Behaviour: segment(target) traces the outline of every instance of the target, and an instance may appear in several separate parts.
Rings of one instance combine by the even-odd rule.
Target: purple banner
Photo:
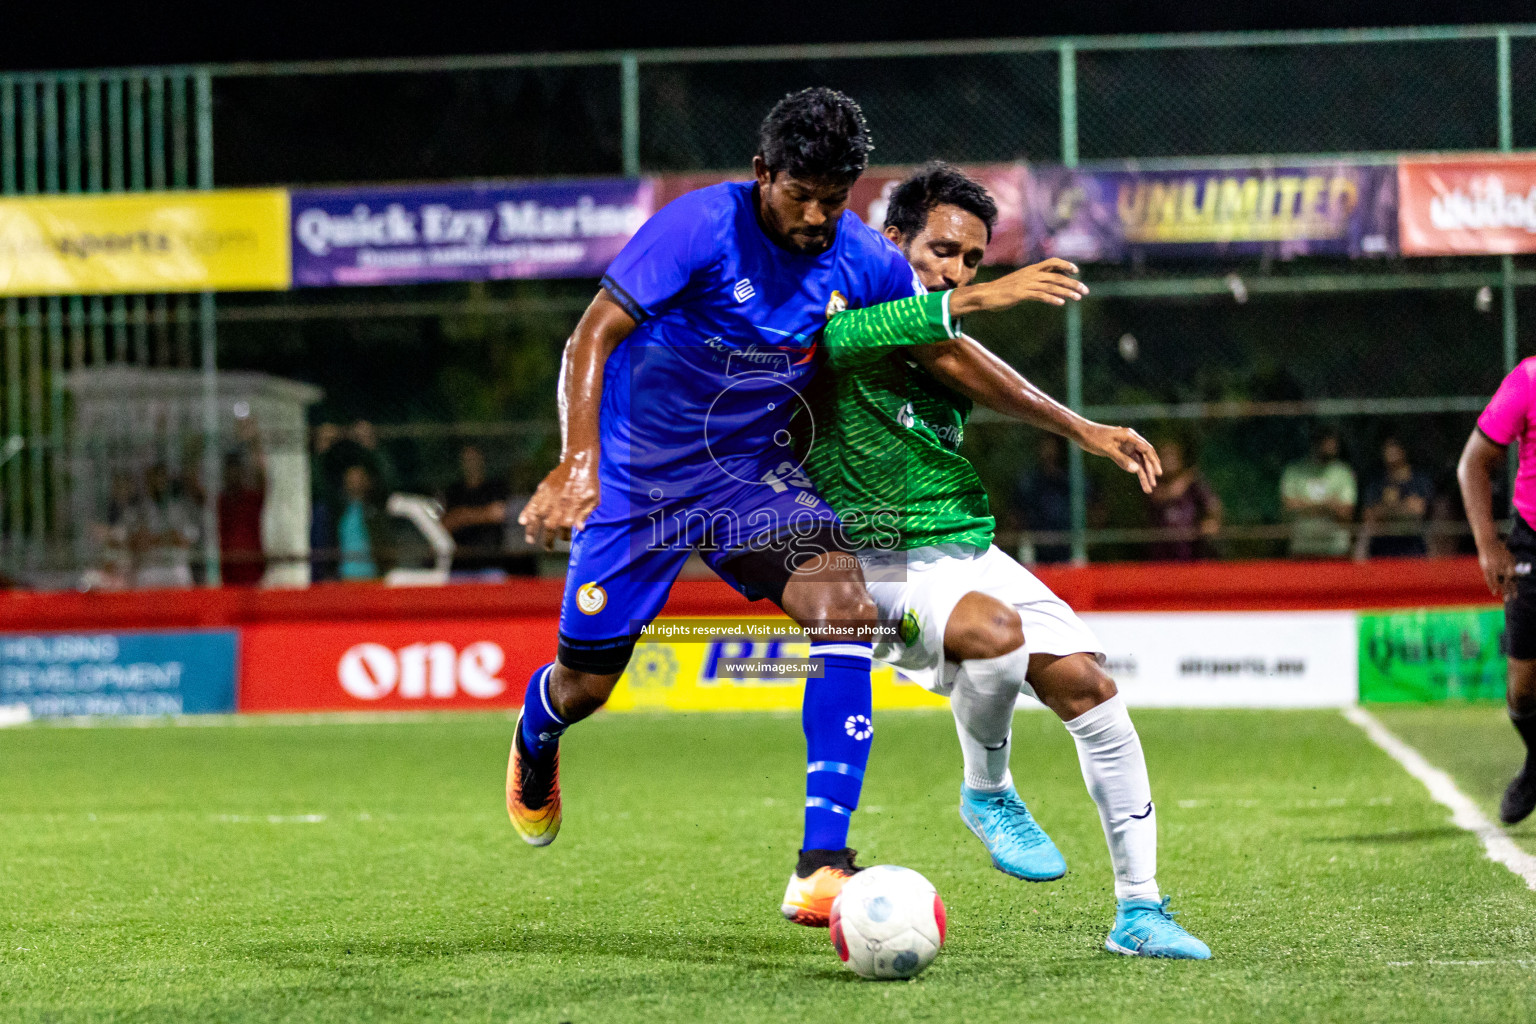
[[[1080,171],[1057,167],[1031,167],[1026,232],[1031,260],[1053,255],[1080,262],[1116,262],[1142,258],[1213,258],[1266,255],[1282,259],[1311,255],[1366,257],[1395,255],[1398,249],[1396,167],[1340,163],[1302,167],[1159,171]]]
[[[310,287],[517,278],[598,277],[651,212],[654,187],[648,179],[604,179],[577,181],[406,186],[391,188],[299,189],[291,192],[293,287]]]

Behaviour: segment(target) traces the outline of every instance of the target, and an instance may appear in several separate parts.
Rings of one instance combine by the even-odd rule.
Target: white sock
[[[1156,819],[1142,747],[1122,698],[1117,695],[1065,724],[1077,746],[1082,775],[1099,812],[1114,868],[1116,899],[1160,899],[1156,879]]]
[[[976,791],[999,792],[1013,785],[1009,768],[1011,726],[1017,697],[1027,672],[1029,655],[1025,644],[998,658],[964,660],[956,677],[950,699],[963,757],[965,784]]]

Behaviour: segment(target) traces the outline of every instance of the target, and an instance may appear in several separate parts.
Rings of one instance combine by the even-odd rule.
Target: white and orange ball
[[[872,979],[910,979],[924,970],[935,959],[944,940],[946,920],[944,905],[934,886],[922,874],[904,867],[882,865],[861,870],[846,883],[834,903],[830,919],[830,938],[839,956],[850,969],[862,977]]]

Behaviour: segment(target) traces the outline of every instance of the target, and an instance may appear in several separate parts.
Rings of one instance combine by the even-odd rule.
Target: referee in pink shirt
[[[1510,825],[1525,819],[1536,806],[1536,658],[1536,581],[1530,573],[1536,554],[1536,472],[1536,358],[1526,358],[1504,379],[1471,433],[1458,464],[1458,479],[1467,515],[1474,534],[1480,564],[1491,593],[1504,599],[1506,616],[1505,641],[1508,664],[1507,702],[1510,719],[1527,748],[1526,762],[1504,792],[1500,808],[1501,820]],[[1504,461],[1506,447],[1518,443],[1518,469],[1513,491],[1514,516],[1507,540],[1501,543],[1493,517],[1491,475]]]

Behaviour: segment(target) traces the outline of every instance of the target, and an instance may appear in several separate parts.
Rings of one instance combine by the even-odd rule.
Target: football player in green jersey
[[[989,283],[972,286],[998,213],[983,186],[949,165],[931,164],[893,190],[883,232],[902,250],[930,294],[832,315],[823,336],[828,364],[811,395],[815,434],[804,463],[820,492],[844,520],[883,621],[900,624],[898,640],[878,642],[874,653],[933,691],[950,696],[965,763],[959,815],[986,846],[996,867],[1016,877],[1042,881],[1064,875],[1066,862],[1015,791],[1009,769],[1010,726],[1018,693],[1031,693],[1061,718],[1075,741],[1085,782],[1098,808],[1114,867],[1117,913],[1105,948],[1121,954],[1199,959],[1211,956],[1207,946],[1174,922],[1156,882],[1156,816],[1140,741],[1093,634],[1082,620],[1031,573],[992,544],[995,524],[981,480],[958,449],[973,401],[1066,438],[1092,453],[1112,458],[1150,492],[1161,470],[1155,449],[1133,430],[1091,422],[1050,398],[958,329],[960,315],[1012,304],[1030,273],[1046,283],[1033,298],[1058,305],[1087,293],[1070,263],[1054,259]]]

